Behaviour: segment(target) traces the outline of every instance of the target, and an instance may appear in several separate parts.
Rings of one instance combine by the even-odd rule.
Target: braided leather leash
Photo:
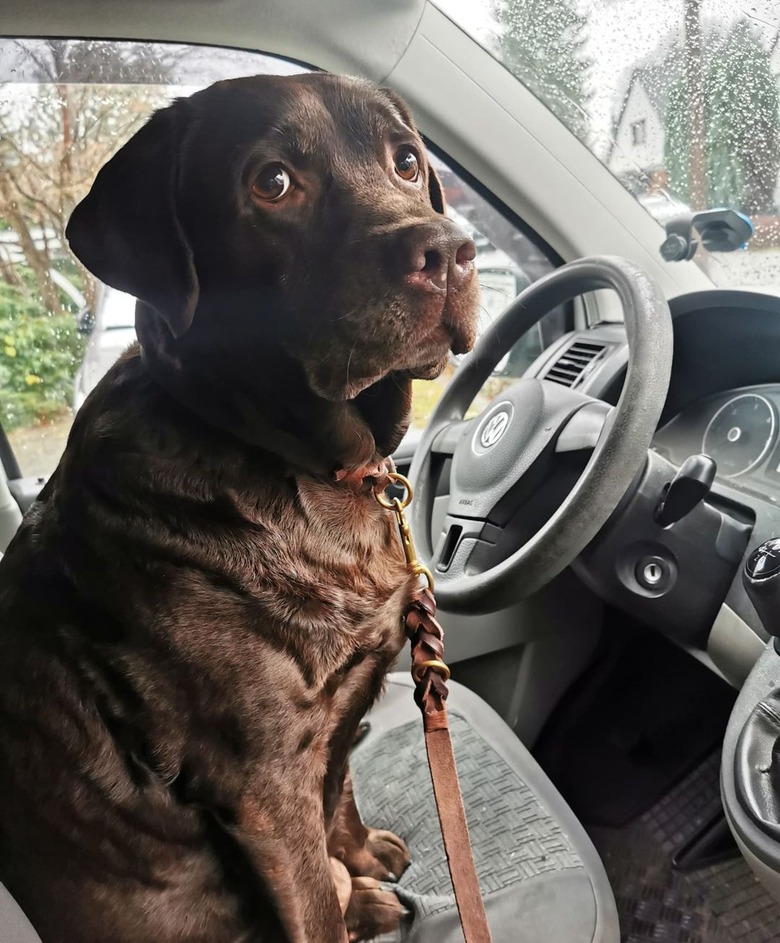
[[[404,513],[412,498],[413,492],[409,480],[394,472],[378,481],[373,493],[380,505],[395,514],[407,563],[416,575],[426,580],[427,586],[420,585],[406,609],[404,617],[406,634],[411,643],[412,675],[416,685],[414,698],[422,713],[426,749],[442,836],[462,928],[466,943],[491,943],[491,937],[477,876],[450,735],[446,705],[448,693],[446,683],[451,674],[444,660],[443,630],[437,620],[432,575],[417,559],[409,526]],[[405,489],[404,498],[388,497],[384,491],[393,481]]]

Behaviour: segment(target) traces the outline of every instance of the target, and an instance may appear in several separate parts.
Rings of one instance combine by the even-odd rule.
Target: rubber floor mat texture
[[[719,752],[711,756],[646,813],[629,825],[619,828],[593,827],[587,829],[601,855],[614,891],[620,916],[622,943],[773,943],[780,940],[780,907],[764,890],[741,857],[693,871],[683,872],[672,869],[672,855],[720,810]]]

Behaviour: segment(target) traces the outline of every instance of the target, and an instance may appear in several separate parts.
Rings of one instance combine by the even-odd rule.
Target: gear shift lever
[[[743,573],[743,583],[750,599],[758,614],[765,629],[774,639],[775,650],[780,652],[780,538],[773,538],[763,543],[749,555]]]
[[[780,687],[770,687],[745,720],[734,753],[734,788],[738,801],[754,825],[775,842],[780,841]],[[773,649],[780,655],[780,538],[772,538],[755,549],[747,559],[743,573],[744,586],[766,630],[773,638]]]

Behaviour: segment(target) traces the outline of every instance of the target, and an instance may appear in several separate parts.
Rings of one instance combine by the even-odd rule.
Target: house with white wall
[[[665,102],[659,101],[658,91],[648,79],[649,69],[638,69],[632,75],[619,113],[615,121],[612,143],[606,164],[614,174],[625,181],[663,167],[664,155],[664,128],[663,117]]]
[[[670,76],[680,75],[681,65],[674,47],[670,45],[665,55],[662,48],[653,55],[653,65],[639,66],[628,78],[624,95],[614,118],[612,139],[607,158],[607,167],[633,191],[640,193],[664,186],[664,119],[671,89]],[[780,85],[780,29],[769,43],[771,68]],[[775,202],[780,206],[780,178],[775,194]]]

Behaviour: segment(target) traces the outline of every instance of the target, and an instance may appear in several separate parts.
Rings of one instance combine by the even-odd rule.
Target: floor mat
[[[623,943],[773,943],[780,940],[780,907],[764,890],[741,857],[690,872],[673,870],[671,858],[720,808],[719,773],[720,751],[714,753],[642,816],[630,824],[619,828],[596,826],[587,828],[602,858],[614,891],[620,916]]]
[[[619,613],[606,625],[600,658],[562,702],[551,719],[533,753],[581,821],[611,827],[621,827],[633,821],[667,794],[668,790],[715,749],[721,740],[737,694],[725,682],[656,632],[634,625]]]

